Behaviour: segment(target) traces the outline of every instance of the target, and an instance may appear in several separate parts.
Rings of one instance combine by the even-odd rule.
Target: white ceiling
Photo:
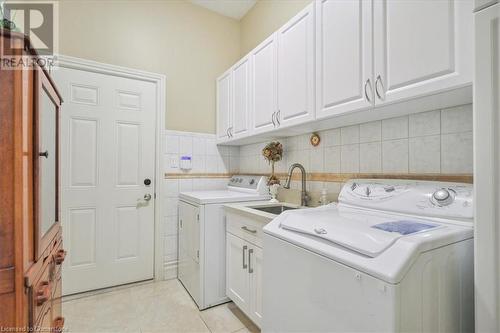
[[[191,3],[198,5],[223,15],[229,17],[239,20],[254,6],[257,0],[190,0]]]

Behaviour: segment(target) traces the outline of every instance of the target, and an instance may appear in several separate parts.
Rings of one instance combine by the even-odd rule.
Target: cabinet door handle
[[[230,137],[233,137],[233,127],[230,127],[229,129]]]
[[[58,333],[63,331],[64,330],[64,326],[65,318],[63,317],[58,317],[54,319],[53,324],[53,330]]]
[[[380,94],[378,90],[378,87],[379,81],[382,86],[382,90],[384,90],[383,81],[382,83],[381,75],[378,75],[375,82],[375,91],[377,96],[380,100],[384,100],[383,99]]]
[[[50,286],[48,281],[43,281],[41,285],[36,292],[36,302],[37,306],[39,306],[43,304],[47,301],[49,300],[51,292],[50,291]]]
[[[55,256],[55,261],[56,265],[59,265],[63,263],[65,259],[66,253],[68,253],[64,250],[62,249],[58,251],[57,252]]]
[[[281,111],[279,109],[276,114],[276,118],[277,126],[279,127],[281,125],[280,120],[279,121]]]
[[[248,254],[248,269],[249,273],[253,273],[253,268],[251,266],[251,256],[253,252],[253,249],[249,249]]]
[[[371,88],[370,78],[368,78],[365,83],[364,86],[364,92],[366,100],[371,103],[372,102],[371,99],[368,94],[367,89],[367,87],[369,84]]]
[[[46,151],[42,152],[39,152],[39,156],[42,157],[48,158],[49,157],[49,153],[47,149]]]
[[[229,128],[227,128],[226,133],[227,137],[229,138],[230,137],[229,132]]]
[[[246,226],[242,226],[241,229],[243,229],[243,230],[254,234],[257,233],[257,230],[253,229],[250,229]]]
[[[243,245],[242,258],[242,268],[245,269],[247,268],[247,264],[245,263],[246,255],[245,253],[248,247],[245,245],[244,247]]]
[[[272,117],[272,122],[274,127],[276,127],[275,117],[276,113],[277,112],[273,112]]]

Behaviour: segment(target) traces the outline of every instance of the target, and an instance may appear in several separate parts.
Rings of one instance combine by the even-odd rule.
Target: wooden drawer
[[[266,223],[252,218],[243,213],[239,214],[234,212],[226,211],[226,230],[230,233],[260,247],[262,247],[263,228]]]

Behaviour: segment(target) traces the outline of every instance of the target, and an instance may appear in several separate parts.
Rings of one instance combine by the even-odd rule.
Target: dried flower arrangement
[[[276,141],[277,142],[271,142],[266,145],[262,150],[262,154],[266,160],[270,163],[272,168],[270,176],[268,180],[268,185],[280,184],[279,179],[275,176],[274,171],[274,164],[282,159],[283,155],[283,147],[280,142]]]

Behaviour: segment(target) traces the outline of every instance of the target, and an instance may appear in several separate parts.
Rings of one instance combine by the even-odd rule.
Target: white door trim
[[[84,59],[62,55],[56,55],[56,66],[55,71],[59,67],[74,69],[120,77],[128,78],[151,82],[156,85],[156,94],[157,98],[156,109],[156,127],[155,140],[156,144],[155,155],[155,190],[156,198],[155,202],[154,225],[155,238],[154,251],[154,280],[163,280],[164,278],[163,230],[162,216],[162,198],[164,179],[162,151],[164,151],[164,139],[162,141],[165,124],[166,102],[166,75],[155,73],[102,63]]]

